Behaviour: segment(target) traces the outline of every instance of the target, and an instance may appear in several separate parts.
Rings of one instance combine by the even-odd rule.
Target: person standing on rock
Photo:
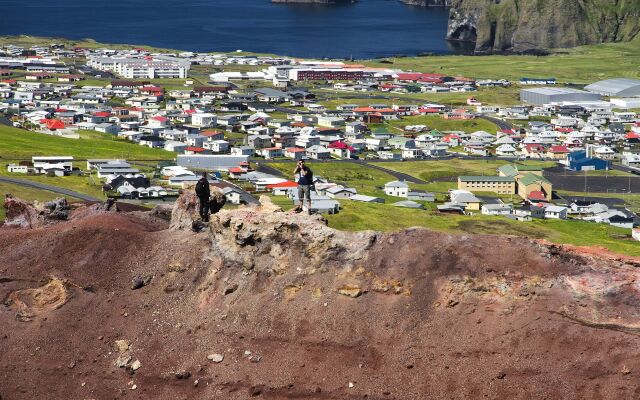
[[[199,213],[201,218],[203,222],[209,222],[210,198],[210,189],[209,182],[207,178],[207,173],[206,171],[202,173],[202,176],[197,183],[195,187],[195,193],[199,200]]]
[[[298,190],[298,202],[297,206],[294,210],[295,212],[299,212],[303,211],[303,206],[306,198],[307,204],[307,210],[310,215],[311,213],[311,189],[313,185],[313,173],[310,168],[306,165],[304,160],[299,160],[294,171],[294,175],[297,176]]]

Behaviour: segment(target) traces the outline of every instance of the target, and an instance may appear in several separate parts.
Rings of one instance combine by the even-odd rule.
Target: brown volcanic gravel
[[[3,400],[36,399],[400,399],[640,399],[640,323],[637,265],[630,261],[583,256],[553,246],[516,238],[488,236],[455,236],[418,229],[390,234],[336,232],[326,227],[320,217],[236,210],[221,212],[211,223],[211,232],[198,233],[165,229],[169,224],[138,213],[102,213],[34,229],[0,229],[0,394]],[[140,289],[131,290],[134,277],[146,281]],[[207,358],[215,353],[225,356],[220,364]]]

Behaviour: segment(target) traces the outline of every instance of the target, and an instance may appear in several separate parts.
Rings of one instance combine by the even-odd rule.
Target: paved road
[[[49,191],[71,197],[77,198],[81,200],[94,202],[103,200],[70,190],[67,189],[28,180],[14,178],[8,177],[0,177],[0,182],[3,182],[22,186],[40,189]]]
[[[480,115],[477,117],[486,120],[495,124],[501,129],[509,130],[513,128],[513,125],[508,122],[505,121],[497,118],[485,116],[484,115]]]

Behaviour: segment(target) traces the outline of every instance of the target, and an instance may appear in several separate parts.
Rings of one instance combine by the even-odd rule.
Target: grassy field
[[[330,226],[342,230],[354,231],[361,230],[393,231],[413,227],[423,227],[448,233],[497,234],[513,235],[539,239],[545,239],[555,243],[585,246],[597,245],[605,247],[612,251],[627,255],[640,256],[640,246],[629,238],[629,230],[612,227],[608,225],[577,221],[536,220],[528,223],[512,221],[505,218],[479,215],[473,216],[446,215],[431,211],[407,209],[380,204],[369,204],[347,201],[341,201],[342,208],[339,214],[327,216]]]
[[[382,96],[385,98],[361,98],[363,94],[353,92],[339,91],[324,89],[312,89],[314,93],[319,93],[319,103],[331,109],[335,109],[338,105],[345,104],[349,104],[368,105],[373,103],[394,104],[417,104],[432,103],[443,104],[454,107],[459,106],[467,106],[466,102],[469,97],[473,97],[483,103],[487,103],[497,105],[513,105],[520,104],[519,96],[520,86],[511,86],[504,88],[481,88],[477,92],[465,93],[409,93],[371,92],[366,93],[367,96]]]
[[[510,162],[499,160],[474,160],[452,159],[451,160],[433,161],[408,161],[400,163],[372,163],[374,164],[395,171],[404,173],[426,181],[440,180],[451,177],[457,181],[458,175],[497,175],[497,168]],[[528,166],[549,167],[554,166],[555,162],[543,161],[527,161],[523,163]]]
[[[386,183],[396,179],[387,173],[354,163],[338,162],[310,162],[309,165],[312,169],[315,176],[320,176],[334,182],[339,182],[357,189],[359,194],[362,194],[381,197],[384,194],[380,188]],[[284,176],[293,178],[294,163],[269,163],[269,166],[277,169],[282,172]]]
[[[423,116],[417,116],[405,117],[399,120],[391,120],[381,125],[371,125],[373,131],[376,127],[383,126],[393,133],[400,133],[405,126],[412,125],[425,125],[432,129],[436,129],[442,132],[449,131],[461,131],[469,133],[480,131],[485,131],[489,133],[495,134],[499,127],[491,122],[483,119],[463,120],[447,120],[438,115],[425,115]]]
[[[584,84],[603,79],[617,77],[640,78],[640,36],[633,41],[626,43],[610,43],[598,45],[583,46],[572,49],[563,49],[550,56],[521,56],[517,55],[507,56],[500,55],[486,56],[440,56],[414,57],[386,59],[394,64],[381,63],[380,60],[366,62],[367,65],[378,67],[393,68],[458,76],[466,76],[476,78],[502,78],[512,80],[518,80],[523,77],[555,77],[562,82],[579,83]]]
[[[96,132],[83,132],[80,139],[71,139],[37,133],[21,129],[0,125],[0,160],[29,159],[33,156],[45,156],[66,155],[78,158],[124,158],[134,160],[170,160],[175,158],[175,153],[141,146],[132,143],[117,139],[112,135],[103,134]]]
[[[18,198],[30,201],[38,200],[39,201],[48,201],[61,196],[59,194],[43,190],[33,188],[23,187],[23,186],[0,182],[0,194],[4,199],[4,195],[9,193]],[[6,211],[4,207],[0,205],[0,222],[4,220]],[[67,197],[67,200],[71,202],[78,200],[76,199]]]

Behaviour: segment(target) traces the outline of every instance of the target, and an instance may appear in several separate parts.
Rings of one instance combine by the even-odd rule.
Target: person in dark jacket
[[[297,207],[293,210],[300,213],[303,209],[305,198],[307,203],[307,210],[308,214],[311,214],[311,191],[314,184],[313,179],[313,173],[310,168],[306,165],[304,160],[299,160],[294,171],[294,175],[299,178],[297,179],[298,187],[298,202]]]
[[[209,182],[207,176],[207,172],[203,172],[201,179],[197,183],[195,187],[196,196],[198,197],[199,201],[199,213],[202,221],[207,222],[209,221],[210,197],[210,189]]]

